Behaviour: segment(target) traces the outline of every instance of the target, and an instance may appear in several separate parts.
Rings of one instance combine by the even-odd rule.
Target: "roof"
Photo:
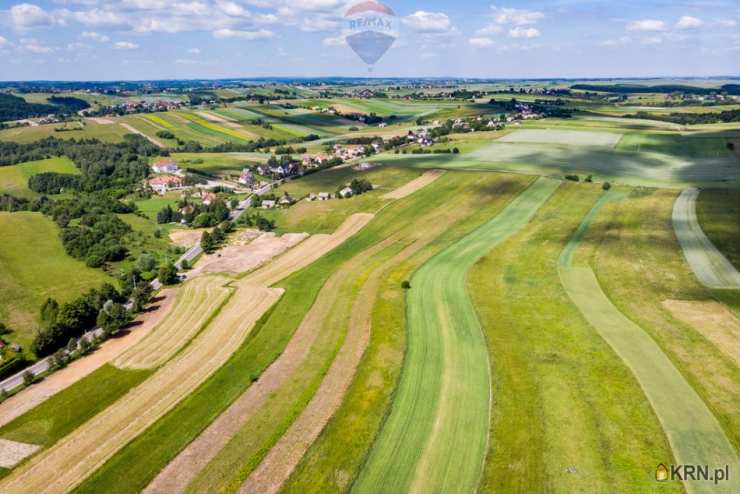
[[[183,183],[183,179],[181,177],[168,175],[170,176],[158,176],[149,180],[150,185],[169,185],[174,183],[181,184]]]

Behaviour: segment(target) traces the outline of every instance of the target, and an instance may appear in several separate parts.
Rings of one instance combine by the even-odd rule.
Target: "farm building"
[[[331,198],[331,194],[327,192],[320,192],[318,195],[318,199],[322,201],[328,200]]]
[[[263,200],[261,206],[264,209],[274,209],[276,205],[276,201],[272,200]]]
[[[344,198],[347,198],[352,197],[353,193],[352,189],[349,187],[345,187],[339,191],[340,196]]]
[[[203,192],[201,197],[202,199],[202,203],[207,206],[213,204],[215,201],[217,197],[213,192]]]
[[[151,167],[154,173],[170,174],[174,174],[178,172],[179,168],[177,162],[171,159],[163,159],[165,160],[160,160],[155,163]]]
[[[156,192],[160,194],[164,194],[169,190],[180,188],[184,186],[184,180],[182,177],[171,175],[161,175],[153,178],[149,180],[149,184],[152,189]]]
[[[242,184],[248,186],[253,185],[255,181],[255,177],[253,172],[249,168],[245,168],[242,172],[238,180],[237,181]]]

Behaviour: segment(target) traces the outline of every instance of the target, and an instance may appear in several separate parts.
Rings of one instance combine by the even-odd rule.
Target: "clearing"
[[[559,186],[559,181],[541,178],[522,193],[493,219],[430,260],[414,275],[408,297],[408,319],[409,344],[403,371],[391,411],[353,488],[354,492],[449,491],[472,492],[476,490],[485,458],[488,433],[490,404],[490,381],[488,355],[481,328],[465,287],[465,277],[468,270],[484,254],[525,226],[531,217]]]
[[[728,288],[740,289],[740,273],[735,268],[712,243],[702,230],[696,215],[696,201],[700,191],[694,187],[683,191],[675,202],[672,219],[675,232],[688,262],[696,276],[703,285],[709,288],[723,289]]]

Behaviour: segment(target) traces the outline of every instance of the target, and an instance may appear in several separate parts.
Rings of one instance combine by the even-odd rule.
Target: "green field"
[[[0,212],[0,229],[3,233],[3,240],[0,244],[0,320],[16,331],[9,339],[19,342],[24,348],[28,348],[38,324],[38,314],[40,306],[48,296],[57,299],[60,303],[68,301],[92,288],[98,288],[101,283],[113,281],[101,271],[86,267],[84,263],[74,259],[66,254],[59,238],[59,229],[52,221],[39,213],[18,212],[14,213]]]
[[[719,139],[696,139],[696,143],[673,146],[670,141],[644,146],[649,149],[657,149],[666,152],[625,150],[630,144],[618,144],[616,149],[597,146],[574,146],[565,144],[510,142],[477,143],[471,151],[456,155],[397,155],[381,154],[372,160],[404,166],[424,168],[438,168],[480,170],[497,170],[558,177],[568,174],[593,175],[595,180],[637,185],[675,187],[687,184],[720,183],[727,182],[740,183],[740,160],[725,151],[718,150]],[[634,141],[638,138],[626,137],[622,138]]]
[[[27,143],[48,137],[54,137],[60,139],[73,139],[96,138],[106,142],[122,142],[123,136],[131,132],[118,125],[113,124],[105,125],[86,120],[85,125],[83,130],[78,130],[57,132],[53,129],[63,126],[60,124],[41,125],[34,127],[25,127],[0,130],[0,140],[5,141],[11,141],[21,143]]]
[[[397,492],[409,490],[446,492],[452,491],[473,492],[479,481],[486,453],[490,403],[490,387],[489,364],[485,340],[465,286],[465,277],[468,269],[487,252],[522,228],[561,183],[553,180],[539,179],[490,221],[428,262],[414,275],[408,297],[408,321],[409,343],[403,371],[390,414],[354,487],[354,492]]]
[[[697,217],[703,231],[711,241],[736,268],[740,270],[740,227],[740,193],[735,189],[710,189],[700,191],[696,206]]]
[[[560,276],[568,295],[594,329],[604,338],[635,375],[657,415],[668,438],[676,462],[680,464],[711,465],[729,465],[731,472],[740,469],[740,459],[714,415],[653,339],[640,327],[619,311],[603,291],[591,267],[575,267],[571,265],[571,256],[600,208],[605,204],[603,200],[597,203],[592,214],[587,217],[566,248],[560,262]],[[703,481],[684,482],[689,493],[733,492],[733,488],[728,484],[713,485]]]
[[[22,163],[17,165],[5,166],[0,167],[0,193],[7,193],[15,196],[24,197],[33,197],[39,195],[28,189],[28,179],[32,176],[39,173],[50,172],[73,174],[80,174],[79,170],[72,161],[65,157],[57,157],[38,161]]]

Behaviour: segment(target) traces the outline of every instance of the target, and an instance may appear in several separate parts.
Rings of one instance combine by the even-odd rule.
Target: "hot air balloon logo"
[[[384,4],[374,1],[363,1],[351,7],[345,15],[345,40],[355,53],[371,68],[388,50],[397,38],[396,19],[394,12]]]

